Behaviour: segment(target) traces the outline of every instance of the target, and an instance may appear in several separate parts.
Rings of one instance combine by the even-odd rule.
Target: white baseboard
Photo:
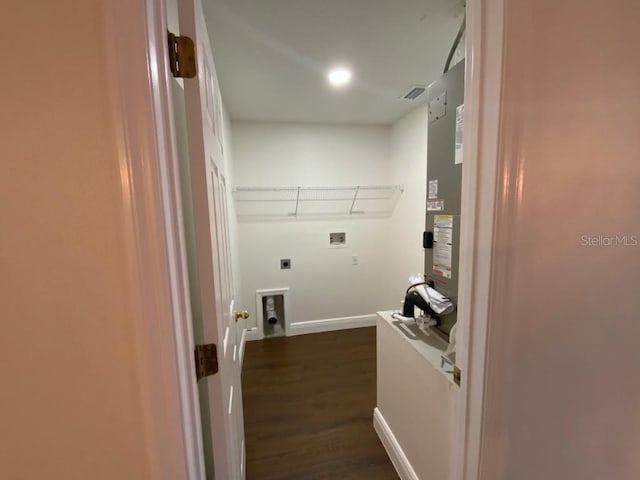
[[[239,362],[241,372],[243,366],[246,342],[259,339],[259,333],[257,327],[252,327],[250,328],[244,328],[242,331],[239,349],[239,356],[240,354]]]
[[[289,336],[324,332],[365,327],[376,326],[377,315],[376,314],[366,315],[316,320],[290,323],[287,334]],[[257,327],[253,327],[244,330],[242,335],[241,354],[244,355],[244,343],[247,341],[260,340],[260,333]]]
[[[420,480],[415,472],[401,447],[379,409],[375,407],[373,417],[373,425],[375,429],[401,480]]]
[[[245,342],[248,341],[258,340],[259,338],[259,332],[257,328],[258,327],[253,327],[245,329],[243,336],[244,335]]]
[[[316,320],[290,323],[287,335],[297,335],[332,331],[356,328],[375,326],[377,317],[375,314],[365,315],[346,317]]]

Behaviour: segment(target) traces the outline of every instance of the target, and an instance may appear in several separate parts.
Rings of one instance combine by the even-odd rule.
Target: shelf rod
[[[287,187],[282,186],[266,187],[253,186],[239,187],[235,187],[233,191],[240,192],[246,192],[250,191],[257,192],[286,191],[295,191],[299,189],[305,191],[340,190],[352,190],[357,186],[346,186],[342,185],[340,186],[321,186]],[[361,190],[392,190],[390,191],[402,190],[401,185],[372,185],[370,186],[361,186]]]
[[[346,201],[353,200],[353,196],[349,197],[335,198],[311,198],[307,199],[303,198],[298,201],[302,202],[342,202]],[[236,199],[235,201],[238,203],[254,203],[258,202],[262,203],[285,202],[292,202],[294,199]],[[392,197],[364,197],[362,198],[358,198],[358,200],[363,201],[375,201],[392,200]]]
[[[352,203],[350,209],[350,214],[353,214],[353,210],[357,197],[360,187],[361,186],[357,186],[354,194]]]

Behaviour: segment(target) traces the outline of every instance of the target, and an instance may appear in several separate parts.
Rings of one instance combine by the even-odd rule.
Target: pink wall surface
[[[142,480],[150,477],[140,387],[137,377],[133,305],[128,283],[123,210],[116,143],[109,103],[105,21],[102,0],[49,2],[35,1],[13,2],[3,10],[2,40],[4,65],[1,78],[0,143],[2,172],[0,176],[0,358],[2,381],[0,397],[0,477],[9,480],[57,479],[64,480],[97,479]]]
[[[510,0],[506,2],[505,22],[502,121],[500,132],[500,185],[496,230],[498,243],[493,259],[495,276],[492,291],[481,478],[487,480],[637,480],[640,476],[640,250],[640,112],[640,2],[632,0]]]

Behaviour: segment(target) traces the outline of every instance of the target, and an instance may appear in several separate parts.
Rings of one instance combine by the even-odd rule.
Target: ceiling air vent
[[[423,86],[416,85],[411,87],[410,87],[408,91],[403,95],[402,94],[401,99],[414,100],[420,96],[425,92],[427,87]]]

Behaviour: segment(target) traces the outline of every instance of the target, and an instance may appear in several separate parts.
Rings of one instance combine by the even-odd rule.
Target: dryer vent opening
[[[286,330],[284,302],[284,295],[281,294],[262,296],[263,330],[265,338],[272,337],[283,336],[286,334]]]

